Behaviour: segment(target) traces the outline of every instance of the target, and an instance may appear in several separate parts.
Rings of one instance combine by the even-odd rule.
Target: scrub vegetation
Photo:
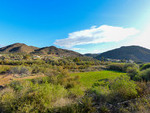
[[[150,87],[150,71],[149,64],[122,63],[117,63],[105,61],[100,61],[96,60],[86,57],[71,57],[63,58],[57,57],[38,59],[32,59],[32,55],[26,55],[22,54],[16,56],[25,59],[15,60],[10,59],[15,54],[7,54],[7,59],[1,59],[0,64],[0,112],[9,113],[110,113],[145,112],[150,109],[150,102],[149,98],[150,92],[149,85]]]

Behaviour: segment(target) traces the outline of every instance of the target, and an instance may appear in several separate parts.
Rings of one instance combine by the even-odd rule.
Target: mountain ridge
[[[103,56],[105,58],[116,59],[120,59],[120,60],[124,59],[129,60],[133,60],[137,62],[150,62],[150,49],[145,48],[140,46],[134,45],[130,45],[132,46],[122,46],[122,47],[111,50],[104,52],[97,56],[95,58],[100,60]]]
[[[33,54],[47,55],[51,54],[52,55],[63,56],[67,57],[68,56],[73,56],[77,57],[79,56],[83,56],[83,55],[77,52],[65,49],[58,48],[54,46],[43,47],[41,48],[36,47],[32,46],[29,46],[23,43],[16,43],[0,48],[0,53],[18,53]]]
[[[23,43],[16,43],[0,48],[0,53],[27,53],[27,54],[35,50],[35,49],[39,49],[37,48],[39,47],[29,46]]]
[[[0,53],[23,53],[28,54],[45,55],[53,55],[61,57],[76,57],[85,56],[92,57],[96,59],[101,60],[102,57],[112,59],[118,59],[122,60],[124,59],[129,60],[133,60],[137,62],[150,62],[150,49],[145,48],[137,45],[126,46],[122,46],[122,47],[107,51],[102,53],[96,54],[90,54],[92,53],[85,54],[83,55],[77,52],[70,50],[58,48],[54,46],[49,46],[40,48],[32,46],[29,46],[23,43],[16,43],[0,48]]]
[[[44,47],[37,49],[33,52],[31,53],[34,54],[43,54],[47,55],[50,54],[54,54],[60,56],[75,56],[75,57],[79,56],[83,56],[83,55],[77,52],[70,50],[58,48],[54,46],[47,46],[49,47]]]

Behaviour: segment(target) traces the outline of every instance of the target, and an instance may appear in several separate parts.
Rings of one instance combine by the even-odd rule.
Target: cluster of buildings
[[[115,59],[111,59],[107,58],[106,61],[108,61],[120,63],[122,62],[127,63],[134,63],[134,61],[130,59],[131,60],[125,60]]]

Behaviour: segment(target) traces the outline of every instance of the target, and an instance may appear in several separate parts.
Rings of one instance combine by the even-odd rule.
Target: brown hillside
[[[30,53],[34,51],[34,50],[39,48],[32,46],[27,46],[26,44],[20,43],[16,43],[11,45],[10,45],[0,48],[0,52],[3,53]]]
[[[81,54],[70,50],[62,49],[58,48],[54,46],[49,46],[51,47],[45,47],[38,49],[33,52],[33,54],[38,54],[51,55],[49,54],[54,55],[56,55],[61,57],[65,56],[63,57],[75,56],[73,57],[84,56],[82,55]]]

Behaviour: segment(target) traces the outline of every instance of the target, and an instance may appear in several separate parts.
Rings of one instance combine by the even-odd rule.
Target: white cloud
[[[70,32],[68,38],[56,40],[56,41],[53,43],[62,47],[68,48],[72,48],[74,46],[78,45],[93,44],[107,42],[118,42],[125,39],[130,37],[136,35],[139,31],[134,28],[129,28],[117,27],[105,25],[103,25],[99,27],[93,26],[89,29],[78,31],[71,33]]]
[[[72,50],[84,50],[86,49],[80,48],[69,48]]]
[[[134,45],[138,45],[148,48],[150,48],[150,25],[147,27],[136,37],[135,38],[131,44]]]

